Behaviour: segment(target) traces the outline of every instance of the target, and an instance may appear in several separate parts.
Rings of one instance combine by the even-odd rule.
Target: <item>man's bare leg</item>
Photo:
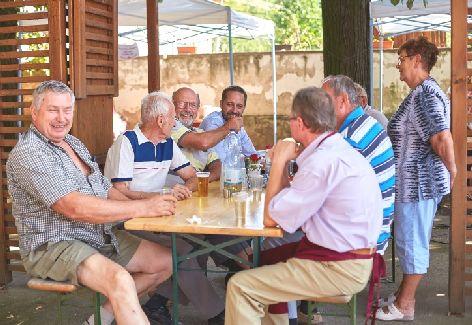
[[[142,324],[148,324],[147,319],[140,306],[137,296],[155,289],[157,285],[169,278],[172,272],[171,263],[171,255],[169,250],[159,245],[143,240],[130,261],[124,270],[121,266],[98,254],[92,256],[98,255],[123,270],[133,281],[132,286],[133,294],[126,294],[128,297],[133,296],[133,300],[124,304],[125,300],[115,296],[120,295],[116,291],[124,288],[112,286],[102,283],[103,279],[112,280],[108,275],[113,273],[98,274],[94,279],[81,279],[82,271],[80,265],[78,272],[79,282],[93,289],[102,293],[110,299],[103,304],[103,308],[114,314],[119,325],[122,321],[125,324],[130,323],[127,315],[144,317],[145,323]],[[96,278],[98,279],[97,284],[103,288],[94,287]],[[93,284],[89,284],[82,281],[90,281],[94,282]],[[81,265],[86,264],[87,258]],[[129,303],[132,305],[123,306]],[[131,276],[128,272],[133,273]],[[137,308],[132,306],[137,305]]]
[[[141,308],[139,302],[134,281],[130,274],[121,266],[98,253],[92,255],[83,261],[79,266],[77,272],[79,283],[108,297],[111,306],[104,305],[104,308],[114,313],[116,320],[118,324],[150,324]]]

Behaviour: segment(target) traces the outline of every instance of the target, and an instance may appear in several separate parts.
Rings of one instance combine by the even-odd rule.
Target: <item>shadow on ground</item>
[[[460,325],[472,324],[472,297],[466,301],[466,313],[462,317],[448,316],[448,254],[449,218],[445,216],[438,216],[435,221],[431,244],[431,260],[429,273],[422,282],[417,295],[415,318],[414,324],[435,325],[449,324]],[[15,273],[13,282],[8,285],[4,290],[0,290],[0,324],[10,325],[40,325],[57,323],[57,296],[53,294],[37,292],[26,288],[27,276],[21,273]],[[93,311],[93,293],[85,289],[81,289],[77,294],[71,295],[63,308],[64,324],[81,324]],[[181,322],[186,325],[207,324],[191,306],[182,307]],[[396,283],[382,282],[381,295],[386,295],[394,291],[401,279],[401,273],[397,261],[396,266]],[[359,295],[358,304],[358,324],[364,324],[365,305],[367,297],[367,288]],[[224,274],[217,274],[209,275],[214,285],[218,289],[220,296],[224,298]],[[347,319],[327,317],[323,319],[325,324],[349,324]],[[391,275],[391,251],[384,256],[387,264],[387,272]],[[377,324],[387,324],[382,321]]]

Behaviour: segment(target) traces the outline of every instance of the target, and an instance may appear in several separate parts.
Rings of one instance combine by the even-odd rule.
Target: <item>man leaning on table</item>
[[[191,190],[195,189],[195,171],[176,144],[170,137],[171,131],[175,123],[175,115],[174,106],[170,97],[161,92],[155,92],[147,95],[142,101],[141,110],[142,123],[133,130],[120,135],[108,152],[105,168],[105,175],[111,179],[113,186],[132,199],[156,196],[163,186],[169,171],[173,171],[185,181],[184,185],[176,184],[173,188],[174,195],[180,200],[191,197]],[[179,301],[186,305],[190,301],[202,315],[207,319],[209,324],[222,324],[224,305],[202,270],[198,271],[199,267],[198,261],[194,258],[183,261],[180,265],[183,269],[192,269],[196,272],[179,272],[178,282],[180,295]],[[170,324],[171,318],[166,305],[167,300],[172,294],[171,281],[166,281],[143,307],[149,317],[164,324]],[[133,231],[132,233],[142,238],[158,243],[167,247],[171,247],[171,240],[169,234],[156,234],[144,231]],[[179,238],[177,242],[177,250],[179,255],[188,254],[193,248],[190,244]]]
[[[200,102],[198,94],[190,88],[186,87],[181,87],[173,93],[172,100],[175,107],[176,119],[176,123],[172,130],[171,137],[177,144],[191,164],[197,171],[205,171],[210,172],[209,182],[219,180],[221,172],[221,161],[213,148],[216,144],[225,138],[231,130],[235,130],[239,131],[242,125],[242,118],[236,118],[231,119],[218,128],[211,131],[205,132],[201,129],[193,126],[195,120],[200,106]],[[166,181],[166,185],[172,185],[184,182],[176,175],[169,174]]]
[[[74,107],[74,93],[61,82],[52,80],[43,82],[34,90],[31,108],[32,123],[30,128],[20,139],[9,155],[7,163],[8,188],[13,200],[13,212],[18,230],[21,257],[27,273],[35,277],[77,283],[104,294],[108,299],[101,309],[102,324],[110,324],[115,317],[118,324],[150,324],[140,306],[138,296],[151,290],[170,276],[172,271],[170,250],[161,246],[112,228],[113,223],[140,216],[172,215],[175,208],[175,198],[171,196],[156,197],[144,200],[130,201],[112,186],[101,173],[97,164],[92,161],[90,154],[80,140],[68,134],[72,126]],[[85,324],[94,324],[93,314]]]
[[[286,306],[276,303],[317,297],[351,295],[361,291],[367,283],[372,267],[372,259],[381,225],[382,207],[381,196],[374,172],[367,161],[343,139],[341,135],[335,132],[336,120],[329,95],[319,88],[309,87],[298,91],[292,104],[290,127],[292,136],[302,147],[293,142],[279,141],[273,149],[271,173],[266,191],[264,226],[279,226],[291,233],[301,227],[306,235],[299,241],[264,251],[261,258],[262,267],[237,273],[228,284],[226,303],[226,324],[259,324],[269,308],[268,318],[275,324],[288,324]],[[290,184],[286,170],[286,163],[295,158],[298,165],[298,171]]]

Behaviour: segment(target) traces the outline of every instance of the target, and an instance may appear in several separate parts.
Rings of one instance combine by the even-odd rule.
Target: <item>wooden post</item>
[[[65,30],[66,22],[65,5],[64,0],[48,0],[48,9],[49,17],[48,15],[49,33],[49,61],[51,66],[50,70],[52,79],[59,80],[65,83],[67,82],[66,53],[66,39]]]
[[[467,86],[467,1],[459,0],[451,0],[451,23],[452,29],[451,64],[451,89],[452,99],[451,103],[452,119],[452,131],[456,163],[458,171],[452,191],[449,267],[449,313],[454,314],[463,314],[465,310],[464,290],[465,256],[465,237],[467,206],[467,128],[466,124],[467,118],[467,102],[466,98]]]
[[[159,50],[158,27],[158,9],[157,0],[147,0],[147,27],[148,49],[148,92],[152,92],[160,89],[160,67]]]

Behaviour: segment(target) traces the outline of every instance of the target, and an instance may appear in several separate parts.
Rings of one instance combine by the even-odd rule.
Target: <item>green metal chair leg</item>
[[[58,314],[58,323],[61,325],[63,324],[62,315],[62,306],[63,302],[64,294],[58,293],[59,297]]]
[[[307,313],[307,324],[310,325],[311,325],[312,320],[313,316],[313,310],[315,306],[316,305],[312,302],[308,302]]]
[[[95,310],[94,323],[98,325],[101,325],[101,316],[100,312],[101,300],[100,294],[99,292],[95,292],[94,297],[95,306]]]
[[[350,324],[352,325],[356,325],[357,311],[357,296],[355,293],[352,297],[350,303],[349,301],[350,315]]]

